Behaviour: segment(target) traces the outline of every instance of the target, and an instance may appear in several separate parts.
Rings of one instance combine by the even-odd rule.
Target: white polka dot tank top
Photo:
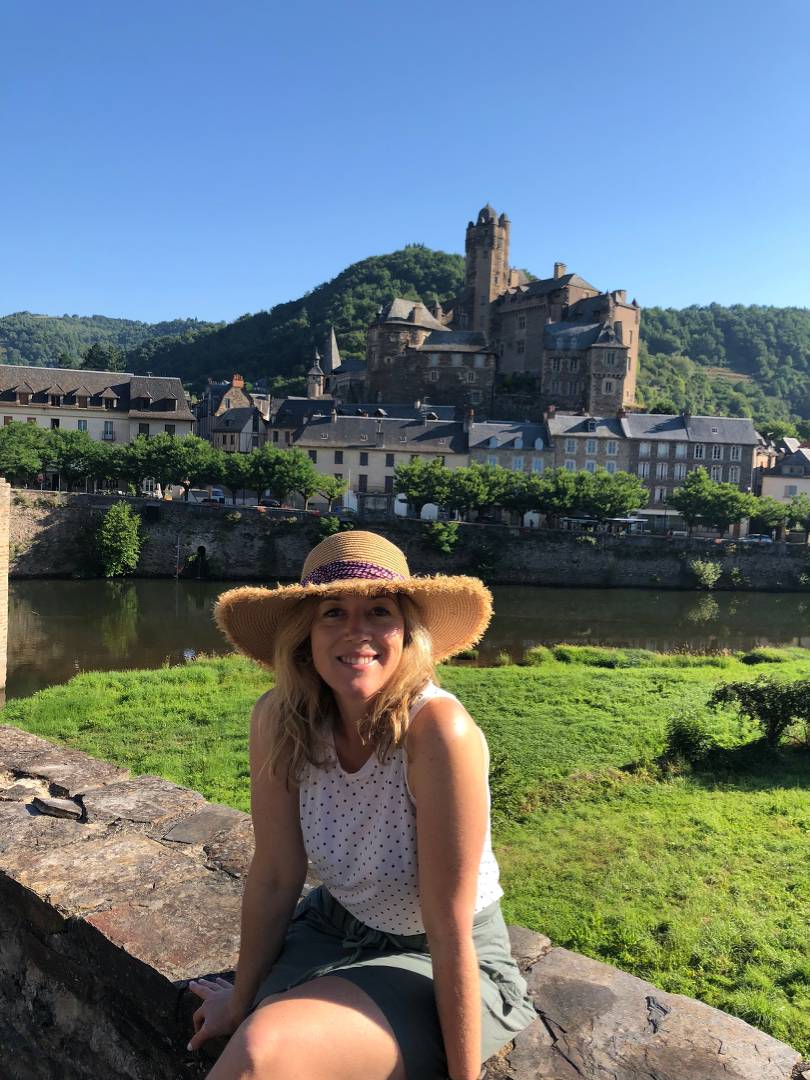
[[[423,934],[418,884],[415,805],[408,785],[404,747],[397,747],[381,765],[375,753],[356,773],[345,773],[333,751],[333,767],[324,769],[309,765],[302,776],[299,791],[299,808],[304,844],[313,871],[333,895],[353,916],[372,928],[399,935]],[[499,870],[491,846],[489,814],[479,871],[475,913],[503,896],[499,883]],[[410,719],[433,697],[454,697],[431,682],[427,684],[410,706]],[[481,732],[488,772],[489,754],[485,738]]]

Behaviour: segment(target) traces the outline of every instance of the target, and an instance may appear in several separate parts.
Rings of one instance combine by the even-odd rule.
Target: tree
[[[47,432],[51,459],[60,476],[60,484],[63,479],[68,488],[79,481],[85,480],[93,474],[96,457],[95,449],[97,445],[86,431],[74,430],[59,430]]]
[[[444,503],[447,508],[460,514],[463,521],[470,512],[490,504],[492,500],[492,477],[485,467],[474,463],[468,467],[451,470],[447,492]]]
[[[143,436],[138,436],[131,442],[121,447],[118,467],[120,471],[118,475],[127,482],[132,484],[138,492],[142,489],[144,479],[150,475],[149,440]]]
[[[345,494],[348,489],[348,482],[344,479],[338,479],[332,476],[324,475],[318,476],[318,485],[316,492],[322,496],[327,502],[327,509],[331,512],[335,501],[339,499]]]
[[[714,483],[704,514],[705,522],[723,533],[732,524],[738,523],[755,512],[757,501],[757,496],[739,490],[736,485],[729,483]]]
[[[805,543],[810,535],[810,496],[803,494],[797,494],[791,498],[789,505],[789,514],[788,518],[789,524],[797,526],[805,531]]]
[[[157,481],[164,491],[171,485],[182,485],[186,479],[186,456],[183,445],[184,439],[161,433],[145,440],[144,459],[145,476],[150,477]]]
[[[786,730],[798,720],[810,724],[810,680],[800,680],[792,683],[761,676],[754,681],[732,682],[723,684],[716,689],[709,700],[709,705],[715,708],[720,705],[734,704],[740,713],[758,723],[762,728],[768,747],[775,748]]]
[[[49,432],[35,424],[15,422],[0,428],[0,474],[17,483],[26,483],[29,478],[43,471],[52,462],[52,447],[48,438]]]
[[[647,504],[649,497],[649,492],[638,476],[625,472],[617,472],[612,474],[600,469],[590,475],[591,481],[587,491],[587,505],[583,507],[594,517],[601,521],[608,518],[628,516],[632,512]]]
[[[126,502],[116,502],[104,514],[96,535],[96,552],[105,577],[113,577],[134,571],[137,566],[141,543],[139,530],[140,518]]]
[[[769,496],[764,496],[756,499],[756,505],[750,517],[768,531],[775,529],[783,530],[786,526],[790,515],[790,505],[779,501]]]
[[[440,506],[445,504],[449,488],[451,470],[442,465],[438,460],[427,461],[418,457],[416,461],[396,466],[394,472],[394,485],[396,493],[404,495],[415,516],[420,517],[423,507],[430,502]]]
[[[122,372],[125,367],[125,360],[123,352],[114,343],[96,342],[83,351],[81,366],[88,370],[116,372]]]
[[[256,454],[226,453],[219,449],[215,452],[219,455],[217,467],[219,480],[231,493],[232,502],[235,506],[238,491],[247,489],[252,487],[254,482],[254,472],[252,459]]]
[[[575,473],[563,468],[554,468],[543,473],[537,486],[537,509],[555,522],[559,517],[570,513],[576,503],[576,488]]]
[[[713,483],[704,467],[698,467],[688,473],[682,486],[671,493],[668,499],[668,504],[680,513],[687,525],[690,536],[695,523],[699,520],[705,518],[710,504]]]
[[[209,442],[194,435],[187,435],[180,438],[169,436],[177,444],[175,453],[179,455],[183,476],[180,482],[184,488],[184,497],[187,501],[190,488],[203,484],[215,482],[220,475],[221,463],[217,453]]]

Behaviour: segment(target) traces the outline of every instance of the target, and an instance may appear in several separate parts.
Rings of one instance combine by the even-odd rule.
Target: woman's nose
[[[370,627],[368,619],[364,613],[356,613],[349,617],[347,629],[350,637],[366,637],[370,636]]]

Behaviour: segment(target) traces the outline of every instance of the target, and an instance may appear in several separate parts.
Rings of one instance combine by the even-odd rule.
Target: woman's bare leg
[[[324,976],[283,993],[268,997],[234,1033],[207,1080],[406,1080],[404,1062],[394,1034],[383,1013],[369,995],[351,982],[338,976]]]

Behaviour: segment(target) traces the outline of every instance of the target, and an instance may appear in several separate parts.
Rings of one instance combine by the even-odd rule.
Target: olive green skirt
[[[397,936],[369,927],[355,918],[322,886],[312,890],[299,904],[289,926],[280,955],[254,997],[254,1010],[269,995],[277,994],[326,974],[348,979],[367,993],[384,1013],[400,1046],[409,1080],[446,1080],[447,1063],[435,1002],[431,960],[425,935]],[[481,1064],[536,1018],[536,1012],[526,992],[526,985],[511,955],[507,930],[497,901],[474,916],[473,939],[479,964],[482,1010]]]

